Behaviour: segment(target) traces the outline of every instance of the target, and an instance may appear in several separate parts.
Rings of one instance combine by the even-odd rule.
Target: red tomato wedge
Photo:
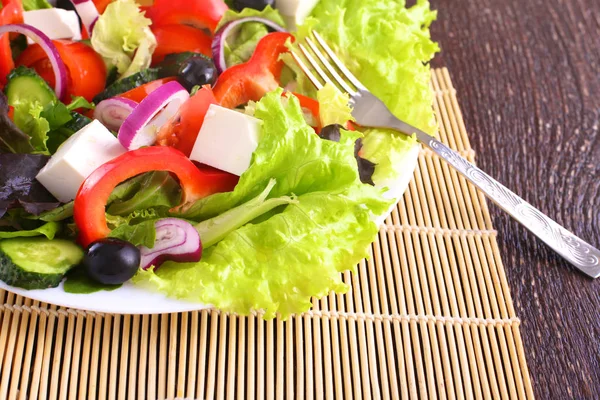
[[[176,80],[176,77],[168,77],[149,82],[149,83],[139,86],[127,92],[120,94],[119,97],[123,97],[137,102],[138,103],[142,101],[146,96],[158,88],[166,83],[171,81]]]
[[[10,34],[4,34],[0,36],[0,88],[6,84],[6,77],[15,66],[12,55],[12,50],[10,44]],[[2,7],[0,11],[0,25],[23,23],[23,9],[21,0],[2,0]]]
[[[152,6],[147,9],[146,16],[153,21],[153,27],[176,24],[187,25],[202,29],[207,29],[211,32],[214,33],[220,20],[228,8],[223,0],[156,0]]]
[[[213,92],[209,86],[204,86],[184,103],[176,115],[162,127],[158,134],[157,143],[162,146],[168,146],[176,148],[189,157],[192,150],[208,109],[211,104],[218,104]]]
[[[212,38],[206,33],[199,29],[183,25],[165,25],[151,28],[156,38],[157,46],[152,56],[152,63],[156,64],[162,61],[166,55],[171,53],[192,52],[201,53],[211,58],[212,52],[211,48]]]
[[[61,58],[65,64],[68,72],[67,99],[71,99],[71,96],[81,96],[89,101],[104,89],[107,73],[105,64],[101,57],[89,46],[83,43],[69,40],[53,40]],[[54,85],[54,76],[47,56],[43,49],[36,43],[27,47],[17,59],[17,65],[23,65],[34,69],[52,88]]]

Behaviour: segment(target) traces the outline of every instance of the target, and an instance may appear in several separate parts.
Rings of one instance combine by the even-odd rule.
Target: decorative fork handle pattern
[[[589,276],[596,278],[600,276],[600,251],[571,233],[471,163],[438,140],[422,132],[415,132],[419,141],[452,166],[467,179],[480,189],[485,195],[573,265]]]

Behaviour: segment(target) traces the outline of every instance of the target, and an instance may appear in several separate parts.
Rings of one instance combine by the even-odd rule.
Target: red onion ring
[[[126,118],[129,116],[138,103],[130,99],[119,97],[113,97],[102,101],[97,104],[94,111],[94,118],[98,120],[108,128],[114,131],[118,131]]]
[[[144,146],[149,146],[155,143],[158,132],[161,126],[165,124],[177,111],[183,102],[189,98],[189,94],[177,81],[171,81],[161,86],[152,92],[145,98],[139,104],[124,121],[121,126],[118,133],[118,138],[121,144],[130,151]]]
[[[263,24],[277,32],[286,32],[285,28],[268,19],[257,17],[245,17],[227,23],[223,26],[215,33],[212,44],[213,60],[218,73],[221,74],[227,68],[224,51],[224,46],[227,38],[232,33],[233,29],[247,22],[258,22]]]
[[[92,0],[70,0],[74,7],[81,20],[87,31],[89,36],[91,37],[93,28],[96,22],[99,17],[99,14],[95,5]]]
[[[7,33],[14,32],[25,35],[39,45],[48,56],[55,76],[55,93],[60,100],[66,100],[64,97],[66,93],[67,75],[67,70],[56,48],[48,36],[38,29],[30,25],[24,24],[10,24],[6,25],[0,26],[0,35]]]
[[[144,246],[140,246],[141,258],[140,266],[144,271],[153,265],[156,270],[164,261],[171,260],[181,262],[196,262],[200,260],[202,253],[202,246],[199,234],[194,227],[187,221],[176,218],[167,218],[156,221],[155,225],[156,231],[156,238],[154,247],[150,249]]]

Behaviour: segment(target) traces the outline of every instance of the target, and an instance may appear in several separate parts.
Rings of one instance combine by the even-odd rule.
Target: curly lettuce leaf
[[[94,27],[91,39],[91,43],[95,51],[103,57],[108,66],[116,66],[121,77],[126,77],[150,66],[152,54],[156,46],[156,39],[150,29],[151,20],[146,17],[134,0],[118,0],[109,4],[104,12],[98,19]]]
[[[45,108],[39,101],[31,99],[24,99],[12,105],[14,108],[14,112],[13,116],[15,125],[31,138],[30,142],[36,153],[45,154],[49,154],[49,153],[46,143],[48,139],[48,133],[50,130],[50,123],[41,115]]]
[[[346,65],[368,89],[384,101],[390,110],[399,118],[429,133],[435,132],[436,126],[432,108],[433,96],[430,86],[430,68],[428,63],[440,48],[430,39],[429,26],[436,17],[436,12],[430,10],[428,0],[418,0],[415,6],[406,9],[405,1],[391,0],[321,0],[298,32],[299,39],[305,38],[313,27],[325,38]],[[411,138],[388,131],[379,132],[388,136],[389,141],[378,135],[370,140],[364,139],[364,151],[371,156],[370,161],[377,163],[374,181],[381,186],[389,185],[401,172],[396,167],[414,142]],[[314,92],[306,78],[299,75],[298,90],[310,94]]]
[[[226,42],[224,47],[225,59],[228,67],[242,63],[248,60],[252,55],[256,46],[261,39],[269,33],[268,29],[264,24],[257,22],[248,22],[241,25],[236,31],[231,33]],[[237,12],[231,9],[226,12],[220,21],[217,30],[229,22],[243,18],[252,17],[257,17],[267,19],[285,27],[284,21],[278,11],[269,6],[261,11],[249,8],[244,8],[241,12]]]
[[[319,103],[319,116],[322,126],[327,126],[333,124],[338,124],[344,126],[349,121],[355,121],[351,113],[351,109],[348,104],[349,100],[349,95],[341,92],[333,85],[328,82],[322,89],[317,92],[317,100]]]
[[[256,104],[255,116],[262,120],[261,138],[250,165],[233,192],[214,195],[186,210],[197,218],[204,219],[221,214],[260,195],[271,186],[267,201],[284,196],[296,196],[293,202],[268,213],[268,218],[259,218],[228,234],[219,242],[206,250],[200,262],[182,264],[170,262],[163,264],[158,271],[139,272],[134,281],[138,284],[151,286],[172,296],[209,304],[226,311],[247,314],[253,310],[265,310],[267,319],[278,314],[284,316],[309,310],[311,296],[323,296],[333,290],[339,292],[347,290],[340,277],[340,272],[355,268],[356,263],[366,256],[368,247],[378,231],[373,217],[386,211],[391,202],[382,199],[382,191],[359,181],[354,151],[355,133],[344,132],[339,143],[320,139],[304,120],[298,100],[293,95],[285,99],[278,90],[268,94]]]

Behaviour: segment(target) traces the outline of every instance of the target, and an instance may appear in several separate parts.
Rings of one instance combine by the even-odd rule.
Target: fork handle
[[[415,129],[413,131],[421,143],[429,148],[442,159],[452,166],[468,180],[481,190],[485,195],[574,266],[592,278],[600,277],[600,251],[567,230],[501,184],[457,153],[433,137],[421,131]]]

